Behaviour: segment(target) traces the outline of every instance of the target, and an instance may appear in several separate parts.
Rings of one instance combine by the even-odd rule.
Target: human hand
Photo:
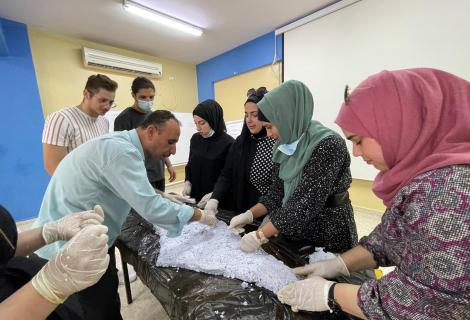
[[[186,180],[184,186],[182,193],[183,196],[189,196],[191,195],[191,191],[192,185],[190,181]]]
[[[176,177],[176,172],[173,167],[172,165],[168,166],[167,165],[167,170],[169,174],[169,182],[171,182],[175,181]]]
[[[211,199],[209,200],[208,200],[206,205],[205,206],[204,210],[209,214],[216,215],[218,211],[218,205],[219,201],[216,199]]]
[[[208,200],[211,199],[212,193],[213,192],[210,192],[203,196],[197,205],[198,208],[204,209],[206,205]]]
[[[105,272],[109,264],[107,227],[102,225],[90,225],[81,230],[65,244],[62,250],[40,270],[32,280],[32,284],[38,293],[50,302],[57,304],[64,302],[67,297],[74,293],[82,290],[96,283]]]
[[[170,193],[161,192],[162,197],[166,198],[167,199],[178,204],[181,204],[185,203],[190,204],[195,204],[195,202],[196,202],[194,198],[189,198],[189,196],[184,196],[176,194]]]
[[[251,253],[257,250],[261,245],[266,243],[269,241],[260,230],[256,231],[253,231],[243,236],[240,242],[240,247],[242,251],[249,253]],[[261,238],[258,238],[257,233],[257,232],[260,233]]]
[[[198,221],[203,224],[205,224],[212,227],[216,225],[218,223],[218,219],[213,215],[209,213],[205,212],[205,210],[200,210],[201,214],[201,216],[199,220]]]
[[[242,232],[244,232],[244,228],[243,228],[245,225],[253,222],[253,215],[251,211],[252,210],[247,210],[247,211],[232,218],[230,222],[228,229],[232,231],[233,233],[238,234]]]
[[[309,278],[314,276],[318,276],[329,279],[334,279],[340,276],[350,276],[350,273],[341,257],[338,256],[334,259],[332,259],[316,262],[302,267],[294,268],[293,271],[296,275],[308,276]]]
[[[291,306],[294,312],[301,310],[317,312],[330,310],[328,303],[328,292],[330,288],[334,283],[317,276],[313,276],[310,278],[294,282],[280,289],[277,294],[278,299],[283,303]]]
[[[70,239],[82,229],[87,226],[92,225],[98,225],[104,222],[104,212],[100,205],[96,205],[93,210],[91,210],[69,214],[58,220],[47,223],[43,226],[42,232],[42,236],[46,244],[49,244],[59,240],[64,240],[66,241]]]

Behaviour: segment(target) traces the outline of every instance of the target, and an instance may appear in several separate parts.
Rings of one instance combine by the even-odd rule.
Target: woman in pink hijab
[[[313,311],[341,310],[361,318],[380,319],[470,319],[470,83],[451,74],[439,70],[419,68],[394,71],[384,71],[370,77],[360,84],[345,101],[336,120],[346,136],[353,144],[353,154],[381,171],[374,180],[374,192],[388,206],[381,222],[370,235],[361,239],[358,246],[344,253],[337,258],[316,263],[294,270],[297,274],[308,275],[308,279],[295,282],[278,291],[279,299],[297,309]],[[327,281],[354,271],[378,266],[395,266],[395,270],[378,280],[370,280],[358,286]]]

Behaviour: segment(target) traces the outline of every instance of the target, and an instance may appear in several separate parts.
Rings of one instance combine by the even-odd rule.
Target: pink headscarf
[[[436,69],[419,68],[393,71],[383,71],[368,78],[357,87],[342,106],[335,122],[342,128],[359,135],[373,138],[381,145],[386,163],[390,169],[379,173],[374,180],[373,191],[389,207],[398,191],[413,178],[424,172],[454,164],[470,164],[470,83],[456,76]]]

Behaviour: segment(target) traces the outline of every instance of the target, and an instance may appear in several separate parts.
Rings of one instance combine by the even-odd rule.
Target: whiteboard
[[[114,132],[114,119],[115,121],[117,117],[121,112],[123,110],[109,110],[109,111],[105,113],[104,117],[109,120],[109,132]]]
[[[190,140],[193,134],[197,132],[194,122],[192,113],[184,113],[174,112],[175,116],[181,123],[181,132],[179,140],[176,146],[176,154],[169,157],[173,165],[182,165],[187,163],[189,156]],[[242,128],[243,124],[243,120],[237,120],[233,121],[226,122],[227,132],[228,134],[235,138],[241,133]]]
[[[189,156],[189,152],[190,140],[193,134],[197,132],[194,122],[192,113],[186,113],[174,112],[174,114],[181,123],[181,131],[178,143],[176,145],[176,154],[169,157],[173,165],[177,165],[186,164],[188,160]]]
[[[466,79],[470,79],[470,42],[468,38],[470,31],[470,0],[363,0],[284,34],[284,80],[295,79],[302,81],[311,89],[315,103],[314,117],[325,125],[341,133],[334,121],[342,103],[345,84],[353,88],[370,75],[385,70],[418,67],[431,67],[448,71]],[[375,168],[366,164],[359,158],[352,157],[351,170],[354,178],[372,180],[378,172]]]

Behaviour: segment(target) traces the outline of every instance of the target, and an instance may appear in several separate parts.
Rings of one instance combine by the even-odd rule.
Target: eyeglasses
[[[97,97],[98,103],[104,105],[102,104],[107,104],[111,107],[109,108],[114,108],[118,106],[114,103],[114,100],[109,100],[105,98]],[[90,99],[91,97],[95,97],[96,94],[97,93],[89,90],[87,90],[90,95]]]
[[[351,95],[351,90],[349,86],[347,85],[346,84],[344,91],[344,102],[346,105],[349,101],[350,93]]]

